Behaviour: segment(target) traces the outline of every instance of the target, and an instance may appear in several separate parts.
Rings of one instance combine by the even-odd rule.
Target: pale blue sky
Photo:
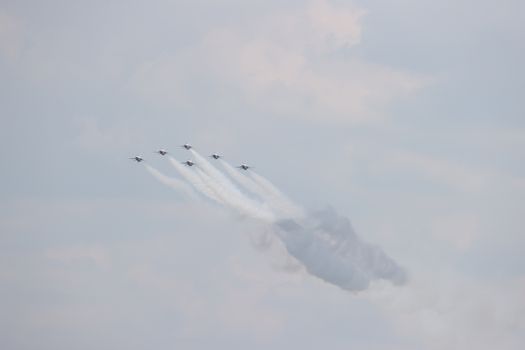
[[[165,349],[252,348],[351,349],[522,349],[525,342],[525,238],[523,232],[525,212],[525,68],[525,5],[520,1],[429,1],[425,0],[359,1],[209,1],[5,1],[0,2],[0,157],[0,348],[5,349]],[[194,203],[159,183],[141,167],[125,158],[142,153],[153,166],[175,176],[167,161],[150,153],[161,146],[182,159],[187,156],[179,146],[188,141],[203,153],[220,152],[234,163],[248,162],[302,206],[315,210],[329,204],[351,220],[360,237],[380,245],[409,271],[411,279],[404,287],[378,285],[355,296],[304,273],[283,271],[283,254],[258,249],[252,241],[259,228],[215,206]]]

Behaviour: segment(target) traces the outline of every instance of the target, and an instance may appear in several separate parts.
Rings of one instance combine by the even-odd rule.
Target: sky
[[[239,348],[268,349],[522,349],[525,343],[525,110],[524,106],[525,76],[525,5],[522,1],[424,0],[357,1],[329,0],[267,0],[45,1],[0,1],[0,347],[4,349],[224,349]],[[408,272],[408,282],[400,286],[378,281],[362,292],[348,292],[307,273],[279,245],[279,240],[252,220],[242,219],[218,204],[191,200],[155,180],[141,165],[126,159],[140,153],[150,165],[171,176],[178,176],[167,160],[152,152],[163,147],[182,161],[190,155],[179,146],[187,141],[203,154],[219,153],[232,164],[249,163],[306,211],[330,207],[350,220],[355,231],[365,241],[379,246]]]

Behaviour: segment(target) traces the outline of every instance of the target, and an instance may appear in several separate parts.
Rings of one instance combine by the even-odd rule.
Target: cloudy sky
[[[525,343],[525,93],[525,4],[519,0],[389,0],[295,0],[51,1],[1,0],[0,5],[0,343],[1,349],[229,349],[234,348],[273,349],[522,349]],[[298,204],[307,209],[321,209],[329,205],[350,219],[360,238],[379,245],[409,272],[409,282],[402,287],[379,282],[361,293],[350,293],[295,268],[274,240],[260,245],[261,227],[218,206],[190,200],[157,182],[144,168],[126,158],[141,153],[154,167],[176,177],[167,160],[151,153],[162,146],[182,160],[188,155],[178,146],[189,141],[202,153],[221,152],[230,162],[252,164]]]

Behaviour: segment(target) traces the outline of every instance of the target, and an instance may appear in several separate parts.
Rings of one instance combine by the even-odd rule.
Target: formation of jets
[[[136,156],[128,158],[132,160],[133,160],[140,163],[144,161],[144,157],[138,155]],[[160,149],[156,151],[153,153],[157,153],[163,156],[165,156],[169,152],[164,149]],[[244,164],[240,164],[242,165],[240,165],[236,167],[245,171],[253,167]],[[194,166],[195,164],[196,163],[191,160],[187,160],[187,161],[181,163],[183,164],[190,167]],[[217,160],[222,158],[222,156],[216,153],[209,155],[209,157],[214,159]],[[191,145],[186,143],[186,144],[180,146],[183,148],[187,150],[193,149]]]

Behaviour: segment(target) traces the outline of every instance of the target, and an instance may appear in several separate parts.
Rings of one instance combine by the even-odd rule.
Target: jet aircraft
[[[188,160],[184,162],[181,163],[191,167],[192,166],[196,164],[192,161],[190,160]]]
[[[128,158],[136,161],[137,162],[141,162],[145,160],[140,156],[135,156],[133,157]]]
[[[186,143],[187,144],[185,144],[180,147],[186,148],[184,149],[189,150],[193,147],[191,145]]]
[[[160,149],[155,152],[156,153],[157,153],[163,156],[167,154],[168,153],[167,151],[163,149]]]
[[[238,168],[243,170],[247,170],[253,167],[243,164],[241,164],[241,165],[236,168]]]
[[[210,157],[217,160],[218,159],[222,158],[222,156],[218,154],[214,153],[215,154],[210,155]]]

